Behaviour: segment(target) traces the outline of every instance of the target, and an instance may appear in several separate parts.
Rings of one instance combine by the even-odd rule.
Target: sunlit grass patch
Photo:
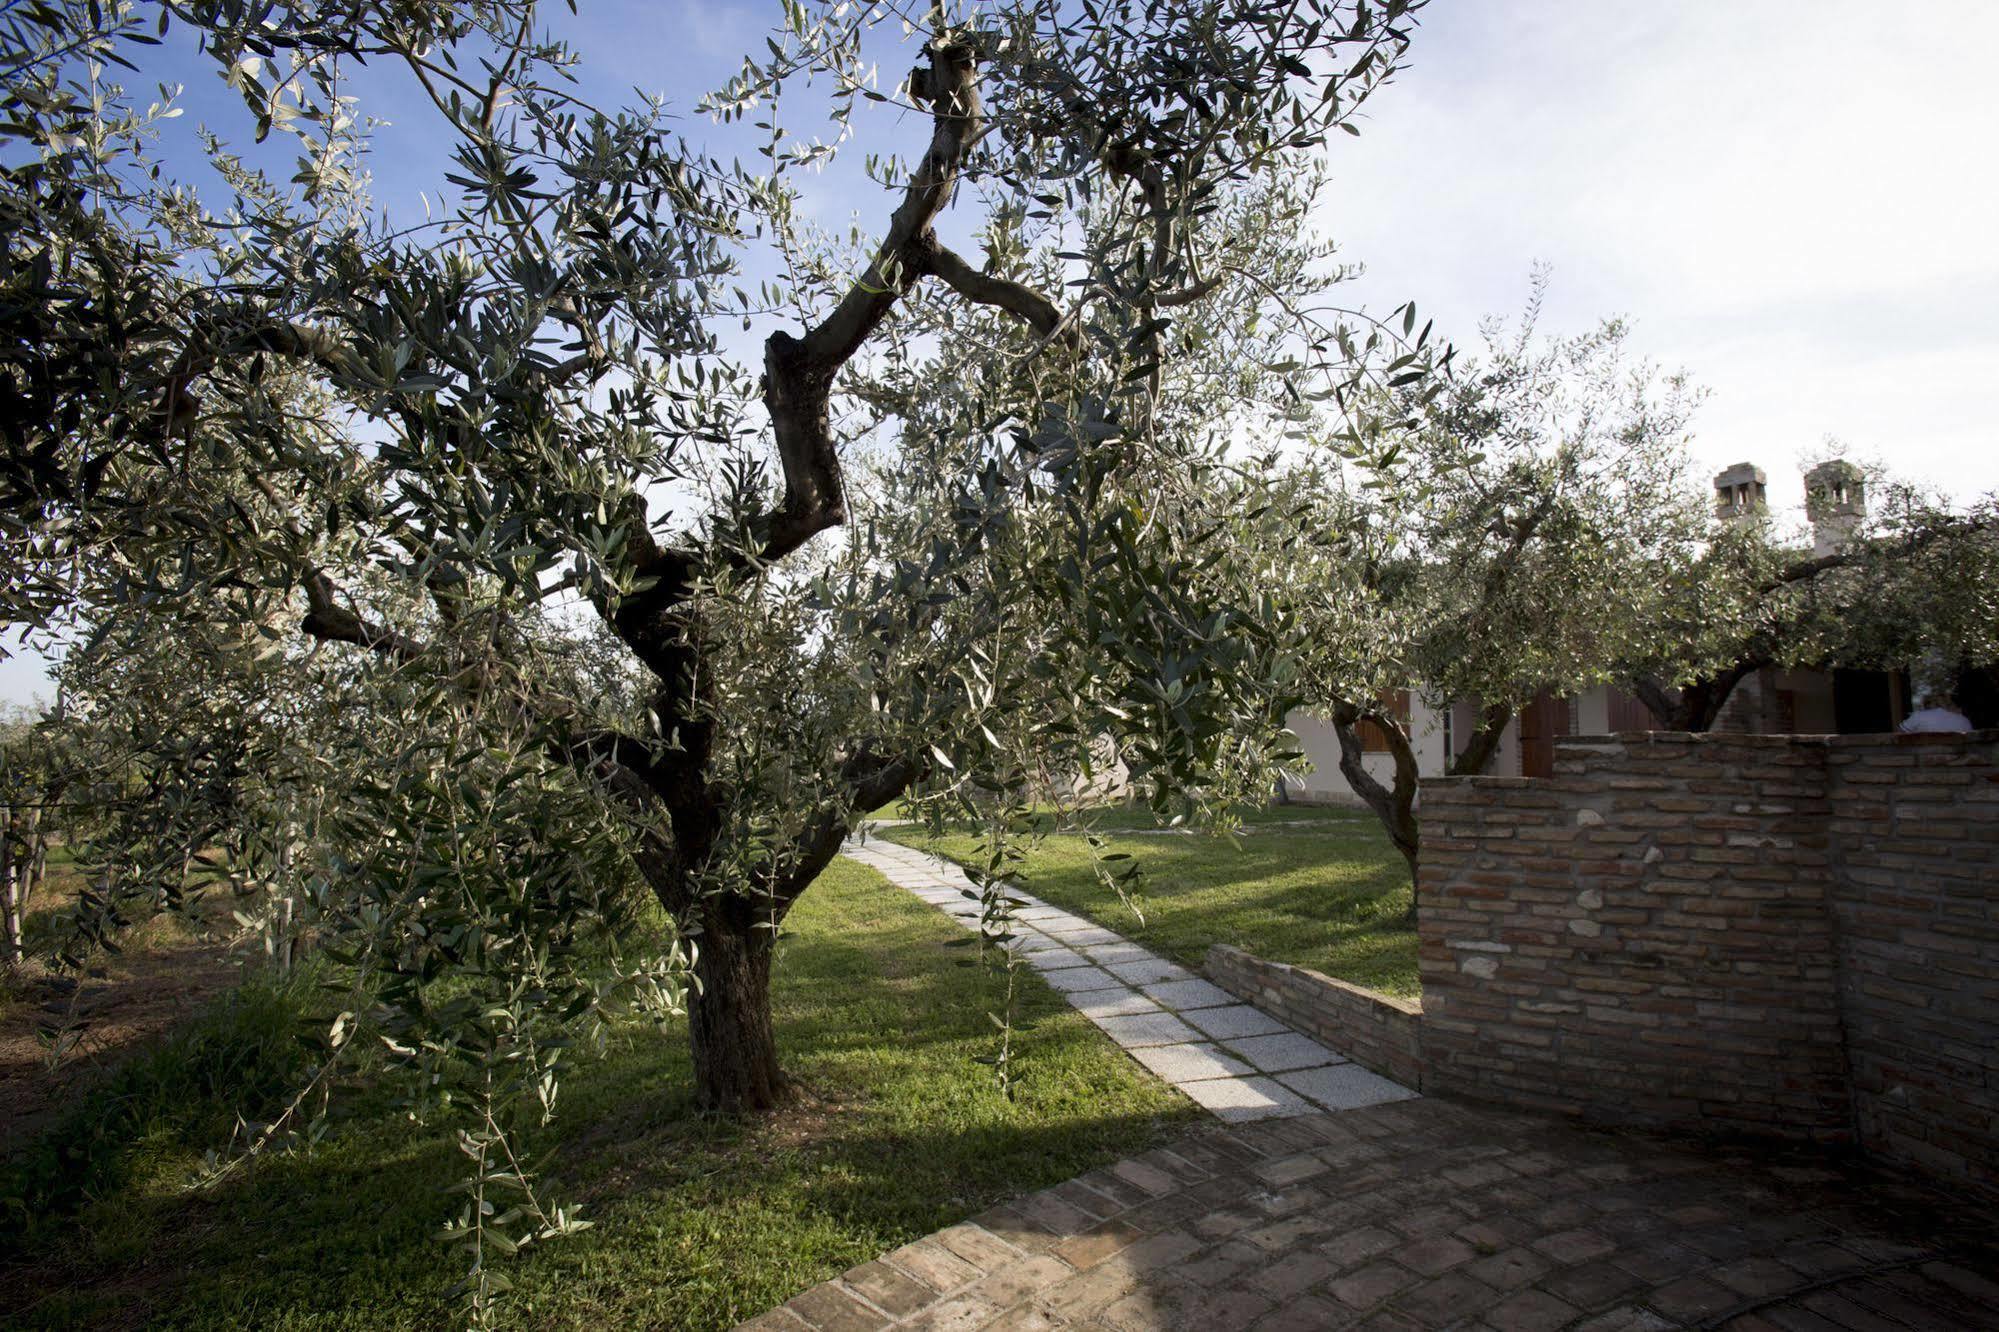
[[[1202,833],[1141,831],[1154,825],[1145,811],[1106,810],[1096,825],[1111,833],[1117,851],[1131,854],[1143,873],[1142,888],[1131,905],[1100,883],[1083,837],[1058,831],[1031,849],[1023,870],[1025,889],[1057,906],[1084,915],[1196,970],[1212,943],[1234,944],[1267,959],[1299,965],[1397,995],[1418,992],[1416,935],[1405,919],[1411,892],[1404,863],[1371,815],[1351,811],[1280,806],[1254,813],[1237,840]],[[978,839],[969,831],[953,830],[933,842],[920,827],[885,829],[881,835],[905,845],[924,847],[968,863],[974,858]]]

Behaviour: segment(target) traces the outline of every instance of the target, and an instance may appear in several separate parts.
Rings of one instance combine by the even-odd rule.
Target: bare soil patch
[[[191,920],[158,919],[137,930],[116,954],[100,954],[81,976],[52,973],[32,962],[12,979],[0,977],[0,1155],[31,1140],[49,1124],[78,1090],[158,1041],[205,1002],[242,981],[243,961],[226,943],[229,921],[226,905],[219,902],[198,907]],[[56,881],[51,900],[36,904],[62,910],[73,900],[72,885]],[[50,1059],[56,1040],[66,1043],[59,1059]]]

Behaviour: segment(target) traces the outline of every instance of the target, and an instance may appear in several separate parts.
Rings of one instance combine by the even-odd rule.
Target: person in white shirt
[[[1933,691],[1925,696],[1923,708],[1910,714],[1899,726],[1899,731],[1909,733],[1967,732],[1974,729],[1968,718],[1957,710],[1950,695],[1940,691]]]

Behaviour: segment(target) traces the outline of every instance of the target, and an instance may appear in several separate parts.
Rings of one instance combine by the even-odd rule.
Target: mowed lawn
[[[1097,878],[1085,839],[1074,832],[1052,832],[1030,851],[1022,875],[1026,891],[1120,933],[1197,971],[1212,943],[1230,943],[1270,960],[1296,964],[1392,994],[1411,997],[1418,992],[1416,935],[1405,919],[1411,896],[1405,865],[1370,813],[1318,808],[1278,807],[1254,812],[1235,841],[1206,833],[1138,831],[1153,825],[1144,810],[1103,810],[1096,826],[1108,832],[1116,850],[1131,854],[1144,875],[1133,909]],[[970,832],[952,831],[933,841],[917,826],[883,829],[878,835],[970,863],[978,841]]]
[[[832,1275],[1013,1195],[1043,1187],[1186,1133],[1203,1119],[1193,1105],[1152,1077],[1029,974],[1018,1005],[1014,1099],[1002,1097],[980,1057],[995,1053],[997,1033],[987,1017],[999,985],[950,941],[964,936],[940,914],[843,859],[805,897],[789,921],[775,1004],[784,1060],[815,1094],[799,1111],[749,1125],[704,1120],[693,1111],[684,1033],[633,1026],[607,1059],[580,1057],[566,1080],[552,1137],[559,1200],[581,1200],[595,1228],[497,1263],[517,1288],[503,1327],[725,1329]],[[10,1328],[409,1329],[456,1325],[464,1314],[444,1297],[463,1272],[463,1256],[435,1238],[457,1200],[443,1190],[461,1176],[449,1126],[411,1124],[382,1103],[358,1112],[314,1151],[269,1160],[213,1197],[192,1198],[180,1189],[206,1143],[168,1137],[144,1143],[124,1184],[6,1265],[0,1295]]]

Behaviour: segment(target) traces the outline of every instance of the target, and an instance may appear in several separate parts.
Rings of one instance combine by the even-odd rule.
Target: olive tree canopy
[[[1266,477],[1231,453],[1245,433],[1321,412],[1359,440],[1371,384],[1410,383],[1428,358],[1372,327],[1300,323],[1288,298],[1322,276],[1305,236],[1319,157],[1398,65],[1420,0],[989,3],[907,11],[889,4],[782,0],[771,39],[700,104],[600,106],[552,17],[529,0],[89,3],[15,5],[2,17],[0,341],[0,612],[13,629],[89,631],[76,683],[181,679],[254,694],[285,743],[237,746],[271,830],[200,871],[215,819],[158,831],[181,850],[105,888],[106,921],[200,883],[286,883],[356,987],[325,1033],[329,1067],[365,1033],[397,1060],[465,1066],[483,1117],[465,1141],[483,1188],[522,1189],[493,1106],[525,1095],[547,1109],[567,1031],[617,1002],[686,1008],[702,1099],[718,1111],[772,1108],[788,1097],[770,1031],[769,976],[781,921],[865,813],[900,795],[1002,815],[1036,773],[1093,773],[1109,747],[1148,799],[1211,815],[1267,788],[1295,696],[1297,624],[1255,562],[1214,554],[1271,511]],[[366,197],[370,106],[356,91],[388,80],[419,99],[448,161],[425,219],[377,214]],[[190,39],[243,102],[238,123],[206,127],[203,170],[157,147],[173,98],[143,90],[156,43]],[[859,150],[871,185],[852,237],[810,223],[817,171]],[[467,1239],[562,1230],[532,1199],[504,1225],[468,1210]],[[147,781],[173,780],[169,758],[146,755]]]
[[[1414,871],[1418,853],[1417,764],[1408,718],[1393,700],[1416,691],[1443,708],[1462,700],[1477,704],[1476,725],[1456,740],[1448,771],[1474,775],[1487,770],[1506,725],[1539,693],[1569,694],[1606,681],[1630,656],[1662,652],[1677,629],[1660,612],[1707,545],[1710,513],[1690,474],[1686,429],[1700,394],[1681,376],[1662,374],[1628,352],[1628,325],[1613,319],[1584,334],[1546,337],[1536,327],[1543,279],[1537,276],[1532,303],[1516,328],[1488,321],[1482,358],[1458,360],[1450,380],[1418,402],[1391,402],[1368,419],[1378,438],[1365,468],[1327,469],[1303,492],[1320,540],[1300,550],[1311,570],[1292,581],[1306,648],[1305,694],[1337,732],[1343,775],[1379,818]],[[1386,781],[1363,765],[1363,725],[1384,743],[1392,767]]]

